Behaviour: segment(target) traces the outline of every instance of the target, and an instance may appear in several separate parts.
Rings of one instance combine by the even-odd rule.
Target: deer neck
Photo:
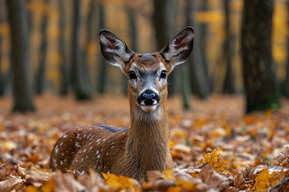
[[[126,145],[126,153],[128,162],[130,162],[130,166],[135,166],[139,169],[145,172],[149,170],[159,170],[168,169],[168,163],[171,159],[170,153],[168,145],[169,141],[169,136],[168,119],[167,110],[164,105],[160,105],[155,111],[151,112],[145,112],[136,106],[131,106],[131,126],[128,133],[128,139]]]

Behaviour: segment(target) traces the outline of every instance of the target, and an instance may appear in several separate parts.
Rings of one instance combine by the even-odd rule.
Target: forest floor
[[[129,178],[107,174],[100,175],[91,171],[87,174],[83,174],[52,172],[48,167],[50,153],[54,144],[60,136],[71,128],[85,125],[106,124],[124,127],[129,127],[129,108],[127,98],[118,96],[96,96],[93,101],[85,102],[77,102],[71,97],[62,98],[50,94],[36,98],[37,111],[33,113],[19,114],[12,114],[10,110],[12,105],[11,98],[0,98],[0,191],[42,191],[46,192],[57,191],[150,191],[154,190],[165,191],[206,191],[210,189],[216,189],[216,191],[268,191],[289,191],[289,104],[288,100],[282,100],[283,107],[276,111],[269,110],[265,112],[244,115],[244,98],[240,96],[228,96],[214,95],[205,101],[192,99],[193,110],[185,112],[181,109],[182,104],[180,98],[176,97],[169,99],[169,109],[171,134],[170,147],[172,156],[176,165],[175,170],[167,170],[162,172],[152,171],[148,173],[148,181],[141,183]]]

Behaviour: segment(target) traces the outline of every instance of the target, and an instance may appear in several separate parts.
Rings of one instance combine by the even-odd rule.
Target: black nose
[[[158,94],[157,94],[151,90],[147,90],[145,91],[139,96],[137,100],[139,104],[144,105],[149,105],[158,104],[159,100],[159,98]]]

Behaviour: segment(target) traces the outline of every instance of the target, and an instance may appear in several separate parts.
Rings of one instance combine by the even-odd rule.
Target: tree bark
[[[286,76],[285,78],[283,92],[285,97],[289,98],[289,36],[287,36],[287,57],[286,72]],[[287,13],[289,13],[289,0],[287,0]],[[287,27],[289,27],[289,15],[286,17],[288,18],[287,21]]]
[[[279,95],[277,83],[275,66],[272,60],[271,45],[272,18],[273,10],[273,0],[244,0],[243,14],[241,32],[241,51],[242,55],[243,77],[246,95],[246,112],[248,113],[254,111],[260,111],[268,109],[275,109],[279,107]]]
[[[29,40],[28,29],[27,15],[25,7],[23,0],[6,0],[11,34],[12,52],[11,57],[12,55],[11,61],[13,73],[13,78],[14,104],[13,111],[23,112],[35,110],[33,99],[32,88],[31,74],[30,67]]]
[[[231,45],[231,41],[232,37],[230,29],[230,8],[229,6],[230,0],[224,0],[224,4],[225,20],[225,35],[226,37],[224,45],[224,53],[226,64],[226,69],[225,78],[223,86],[223,93],[233,94],[236,93],[236,89],[235,82],[233,66],[232,59],[233,52],[233,48]]]
[[[133,51],[138,52],[138,33],[137,18],[137,14],[135,8],[136,7],[128,7],[127,9],[129,21],[130,31],[131,43],[130,47]],[[127,91],[128,81],[126,76],[124,75],[123,74],[122,81],[122,93],[125,95],[127,95]]]
[[[101,53],[100,51],[99,53],[99,72],[97,77],[98,87],[97,92],[101,94],[104,94],[105,92],[105,88],[107,80],[107,65],[108,65]],[[105,27],[105,15],[104,8],[102,4],[102,2],[101,1],[98,5],[99,17],[99,29],[104,29]]]
[[[1,34],[0,36],[0,96],[3,96],[4,95],[5,85],[5,79],[4,74],[1,69],[2,69],[2,40],[3,38]]]
[[[200,42],[198,36],[200,32],[196,26],[194,21],[192,17],[192,13],[194,9],[194,3],[191,1],[187,1],[186,12],[187,17],[186,19],[187,25],[190,25],[194,27],[194,33],[195,31],[194,38],[194,48],[192,52],[192,56],[188,58],[189,69],[190,75],[190,79],[193,93],[197,95],[198,97],[202,99],[206,99],[208,96],[210,92],[210,88],[209,79],[207,79],[207,76],[205,70],[208,68],[204,67],[205,64],[200,56],[201,54],[200,52],[202,48],[200,45]]]
[[[63,0],[59,0],[58,2],[59,4],[59,12],[60,16],[59,21],[59,30],[60,34],[59,39],[59,52],[61,59],[60,66],[61,80],[60,91],[60,95],[62,95],[63,96],[68,94],[69,84],[69,68],[68,64],[67,59],[65,48],[65,32],[66,20],[65,13],[64,2]]]
[[[42,16],[41,27],[41,36],[42,41],[41,43],[39,52],[40,56],[38,68],[36,75],[36,93],[40,95],[43,93],[45,85],[45,78],[46,64],[47,46],[47,35],[46,35],[48,20],[48,10],[49,2],[48,0],[44,0],[45,4],[45,10]]]
[[[72,77],[71,75],[73,89],[77,100],[88,100],[92,98],[92,89],[91,85],[87,71],[87,69],[83,59],[83,51],[81,48],[80,42],[81,28],[81,23],[82,19],[81,12],[82,0],[75,0],[73,1],[74,15],[74,20],[72,43],[72,62],[71,71]]]

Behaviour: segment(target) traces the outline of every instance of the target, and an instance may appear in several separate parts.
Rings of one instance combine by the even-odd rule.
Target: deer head
[[[128,92],[131,104],[131,106],[135,106],[145,112],[153,112],[158,108],[160,104],[163,104],[167,97],[167,78],[175,66],[184,63],[189,56],[193,48],[193,42],[194,32],[191,27],[187,27],[170,40],[168,44],[159,52],[142,54],[133,52],[126,44],[123,40],[114,34],[106,30],[102,30],[100,33],[100,40],[101,50],[106,60],[112,65],[120,67],[122,71],[128,78]]]

